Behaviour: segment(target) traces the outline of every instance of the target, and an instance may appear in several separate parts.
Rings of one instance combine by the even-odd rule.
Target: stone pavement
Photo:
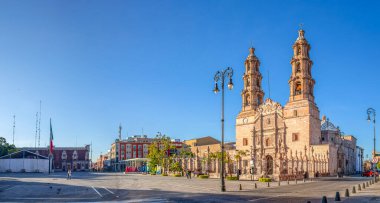
[[[12,202],[87,202],[110,201],[133,202],[304,202],[321,202],[322,196],[327,196],[330,203],[334,201],[335,191],[339,191],[344,202],[377,202],[380,197],[379,187],[380,183],[370,186],[364,190],[351,195],[352,186],[371,180],[365,177],[346,177],[342,179],[338,179],[334,177],[324,178],[319,178],[313,181],[298,181],[296,185],[294,181],[290,181],[288,185],[284,180],[279,187],[277,182],[272,182],[268,188],[267,183],[263,183],[250,181],[226,181],[226,186],[227,192],[220,192],[220,179],[205,179],[193,178],[189,180],[184,177],[169,177],[134,174],[125,175],[120,173],[73,173],[73,180],[66,180],[66,174],[62,173],[56,173],[51,175],[43,174],[0,174],[0,203],[5,201]],[[344,192],[345,188],[349,188],[351,197],[344,199]],[[254,187],[256,182],[257,188]]]

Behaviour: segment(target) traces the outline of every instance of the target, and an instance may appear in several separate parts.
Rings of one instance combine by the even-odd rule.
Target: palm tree
[[[235,155],[234,156],[235,159],[237,163],[238,169],[239,171],[241,168],[241,161],[242,157],[243,157],[247,156],[248,150],[237,150]]]

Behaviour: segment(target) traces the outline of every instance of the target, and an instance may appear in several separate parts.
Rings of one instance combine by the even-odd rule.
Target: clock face
[[[248,122],[248,118],[243,118],[243,124],[247,124]]]

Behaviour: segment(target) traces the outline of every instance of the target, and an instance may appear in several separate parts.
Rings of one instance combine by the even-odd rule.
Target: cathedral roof
[[[338,132],[339,130],[339,128],[337,127],[327,119],[323,118],[325,119],[322,119],[321,124],[321,131],[334,131]]]

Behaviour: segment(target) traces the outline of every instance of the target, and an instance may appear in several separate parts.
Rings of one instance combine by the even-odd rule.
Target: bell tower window
[[[298,62],[296,65],[296,73],[301,73],[301,71],[300,64]]]
[[[302,94],[302,87],[301,82],[296,82],[295,89],[295,95],[299,95]]]
[[[250,95],[246,95],[245,100],[245,106],[248,106],[250,103]]]

